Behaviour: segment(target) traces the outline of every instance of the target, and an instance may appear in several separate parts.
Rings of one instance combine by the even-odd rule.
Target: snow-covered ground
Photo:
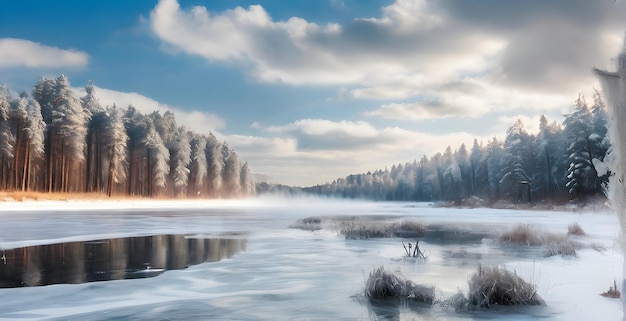
[[[142,235],[177,234],[217,235],[234,232],[246,239],[246,250],[221,261],[191,266],[183,270],[171,270],[153,278],[8,289],[0,289],[0,320],[55,319],[141,319],[286,319],[412,319],[455,320],[476,319],[621,320],[621,301],[600,296],[621,275],[622,259],[619,248],[618,221],[614,214],[607,212],[570,212],[435,208],[426,204],[335,201],[312,199],[260,199],[249,201],[134,201],[6,202],[0,204],[0,249],[83,240]],[[409,219],[429,224],[460,225],[498,232],[519,223],[529,223],[553,232],[565,233],[569,224],[577,222],[588,234],[577,239],[580,243],[597,245],[608,249],[602,253],[589,248],[578,250],[578,257],[542,257],[541,251],[528,251],[515,247],[504,248],[489,239],[463,244],[423,241],[419,245],[430,254],[426,261],[402,260],[403,250],[400,239],[346,240],[330,229],[313,232],[287,228],[297,220],[309,216],[375,216]],[[446,298],[460,290],[466,292],[468,278],[479,264],[503,264],[536,285],[547,306],[458,314],[440,308],[382,307],[369,305],[360,295],[369,272],[383,264],[388,271],[397,269],[416,282],[436,285],[438,298]],[[449,254],[458,251],[469,254],[461,258]]]

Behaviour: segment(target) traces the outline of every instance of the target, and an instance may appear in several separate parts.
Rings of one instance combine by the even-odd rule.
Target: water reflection
[[[7,250],[3,250],[0,259],[0,288],[4,288],[45,285],[65,283],[80,283],[111,280],[141,278],[157,276],[167,270],[181,269],[205,262],[213,262],[228,258],[241,251],[245,250],[246,240],[237,238],[218,239],[199,236],[179,235],[156,235],[150,236],[119,238],[79,242],[74,242],[26,247]]]

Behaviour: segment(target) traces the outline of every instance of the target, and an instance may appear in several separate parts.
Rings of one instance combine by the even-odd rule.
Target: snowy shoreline
[[[258,202],[249,200],[225,200],[221,199],[215,200],[165,200],[143,199],[141,200],[40,200],[8,201],[0,202],[0,212],[34,211],[45,210],[57,211],[60,210],[91,210],[122,209],[154,209],[185,208],[216,208],[236,206],[247,206],[260,205]]]

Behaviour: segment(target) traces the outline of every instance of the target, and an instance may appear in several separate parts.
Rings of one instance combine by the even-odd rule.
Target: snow
[[[470,209],[436,208],[424,203],[403,203],[339,201],[314,198],[288,199],[264,199],[231,201],[134,201],[0,202],[0,248],[136,235],[179,234],[216,235],[237,231],[247,239],[247,249],[228,259],[192,266],[184,270],[172,270],[153,278],[11,289],[0,289],[1,320],[34,319],[194,319],[203,318],[248,319],[389,319],[390,315],[353,297],[363,289],[365,275],[382,264],[389,270],[400,269],[405,276],[417,282],[436,285],[438,297],[447,298],[459,290],[467,292],[467,279],[479,264],[503,264],[537,285],[539,294],[548,302],[546,307],[497,311],[481,314],[457,314],[435,307],[419,312],[401,306],[390,318],[463,320],[469,318],[532,320],[616,320],[622,317],[621,301],[600,296],[621,273],[622,257],[620,253],[618,219],[610,212],[565,212],[474,208]],[[421,248],[430,254],[425,263],[402,259],[403,249],[399,239],[345,240],[332,230],[310,232],[286,228],[298,219],[310,216],[333,217],[352,217],[357,215],[371,218],[410,219],[429,224],[456,225],[499,232],[519,223],[530,223],[552,232],[565,233],[569,224],[577,222],[589,236],[577,238],[582,243],[600,245],[608,249],[602,253],[587,248],[579,250],[579,257],[543,257],[500,247],[487,239],[479,244],[448,244],[420,242]],[[453,258],[448,254],[461,248],[473,255],[463,259]]]

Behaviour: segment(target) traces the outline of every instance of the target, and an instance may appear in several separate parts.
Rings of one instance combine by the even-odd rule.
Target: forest
[[[101,193],[110,196],[170,197],[234,198],[255,194],[254,185],[248,164],[240,161],[237,154],[225,143],[220,142],[212,133],[205,135],[193,132],[177,124],[173,113],[167,111],[162,115],[156,111],[147,115],[143,114],[133,105],[122,108],[115,106],[101,106],[97,98],[94,86],[90,81],[85,88],[85,95],[81,98],[73,91],[67,78],[62,75],[56,78],[40,78],[30,94],[25,91],[17,95],[6,86],[0,87],[0,191],[22,191],[76,193]]]
[[[504,141],[494,138],[485,144],[475,140],[470,148],[463,144],[454,150],[449,145],[443,153],[438,153],[429,158],[425,156],[410,163],[398,164],[388,168],[362,174],[356,174],[337,179],[330,183],[303,188],[305,193],[346,198],[356,198],[376,200],[427,201],[442,201],[460,204],[465,200],[475,198],[492,204],[499,201],[555,204],[573,201],[585,201],[598,197],[603,198],[611,172],[607,165],[611,144],[607,132],[608,119],[605,105],[599,92],[595,89],[592,103],[588,104],[581,93],[574,102],[572,113],[564,115],[563,123],[548,120],[545,116],[541,115],[538,134],[529,134],[520,119],[508,129]]]

